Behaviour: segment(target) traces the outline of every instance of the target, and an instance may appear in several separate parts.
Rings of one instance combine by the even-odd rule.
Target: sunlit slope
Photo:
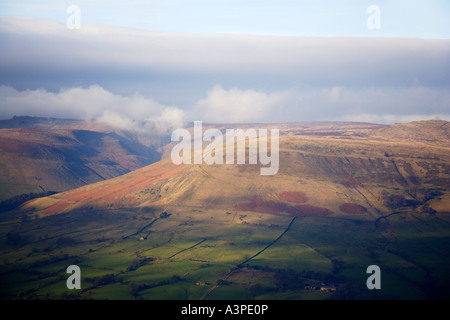
[[[20,208],[22,210],[36,212],[43,216],[67,212],[76,209],[86,210],[93,209],[113,209],[163,204],[183,193],[192,182],[191,178],[195,179],[192,170],[197,168],[182,166],[175,166],[167,159],[118,177],[47,197],[30,201]]]
[[[435,130],[434,140],[413,140],[403,135],[395,136],[395,130],[405,133],[405,128],[396,124],[387,136],[387,128],[365,128],[358,130],[356,125],[342,125],[333,131],[329,128],[306,133],[294,125],[282,127],[280,141],[280,163],[278,173],[272,176],[264,176],[260,174],[261,165],[226,165],[198,165],[190,164],[174,165],[168,157],[154,164],[119,177],[30,202],[20,208],[26,212],[43,216],[83,209],[112,209],[153,206],[159,206],[178,211],[186,207],[198,207],[204,210],[219,209],[231,212],[240,211],[264,212],[279,215],[336,215],[372,219],[376,219],[393,211],[412,207],[420,211],[449,212],[448,203],[450,183],[450,150],[446,142],[446,132],[438,132],[446,123],[431,123],[427,131]]]

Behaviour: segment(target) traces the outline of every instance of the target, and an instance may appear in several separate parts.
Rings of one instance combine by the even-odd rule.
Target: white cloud
[[[134,120],[119,114],[117,112],[110,110],[105,110],[99,117],[95,118],[95,121],[102,123],[111,125],[113,127],[121,129],[127,129],[135,127],[139,127]]]
[[[64,89],[57,93],[50,92],[44,89],[19,91],[9,86],[0,86],[0,101],[2,118],[10,118],[15,115],[24,115],[67,118],[94,120],[112,125],[122,129],[146,131],[150,133],[165,134],[174,127],[180,127],[183,123],[184,112],[176,107],[161,105],[152,99],[138,95],[126,97],[112,93],[97,85],[93,85],[87,88],[76,87]]]
[[[377,87],[360,89],[341,87],[337,87],[299,91],[295,92],[295,98],[291,101],[290,107],[284,111],[294,117],[306,120],[360,121],[364,122],[385,123],[407,122],[423,119],[433,119],[437,117],[450,121],[450,91],[446,88],[431,88],[419,86],[411,86],[403,88],[381,88]]]
[[[2,117],[16,115],[17,113],[43,115],[47,116],[52,114],[56,117],[69,117],[82,118],[86,119],[96,117],[106,110],[112,110],[121,114],[127,115],[135,119],[142,119],[146,117],[155,115],[163,109],[163,106],[151,99],[138,95],[126,97],[115,94],[97,85],[92,85],[87,88],[75,87],[62,89],[57,93],[50,92],[45,89],[29,90],[19,91],[9,86],[0,86],[0,97],[2,105]]]
[[[330,92],[329,94],[329,98],[330,102],[334,103],[338,103],[341,95],[341,92],[342,88],[340,87],[333,87]]]
[[[166,107],[160,115],[153,117],[147,119],[146,123],[154,128],[155,132],[160,135],[164,135],[169,134],[175,129],[184,127],[185,112],[184,111],[174,107]]]
[[[445,88],[428,88],[419,86],[397,89],[368,88],[362,89],[354,89],[341,86],[326,88],[291,88],[285,91],[267,92],[259,90],[231,88],[226,90],[220,85],[215,86],[205,93],[205,97],[193,102],[191,108],[183,110],[175,106],[163,105],[150,98],[139,95],[123,96],[111,92],[97,85],[86,88],[76,87],[63,89],[55,94],[44,89],[19,91],[9,86],[0,86],[0,118],[10,118],[15,115],[25,115],[49,117],[93,119],[120,128],[155,134],[169,134],[171,130],[183,127],[185,121],[201,120],[212,123],[223,123],[288,122],[322,120],[333,121],[355,121],[379,123],[393,123],[438,118],[450,121],[450,91]]]
[[[338,86],[327,88],[292,88],[288,90],[271,93],[261,91],[233,89],[226,90],[218,84],[210,90],[205,97],[197,102],[194,109],[195,120],[217,123],[252,122],[288,122],[321,120],[326,121],[355,121],[379,123],[390,123],[414,121],[421,119],[433,119],[437,117],[441,119],[450,120],[450,91],[445,88],[429,88],[418,86],[403,88],[371,88],[357,89]]]
[[[206,98],[202,99],[196,103],[195,113],[200,120],[208,122],[223,123],[256,122],[263,121],[267,121],[271,115],[276,114],[284,106],[285,102],[289,100],[292,93],[288,91],[270,93],[266,93],[262,91],[250,90],[242,90],[235,88],[226,90],[220,85],[216,85],[208,92]]]

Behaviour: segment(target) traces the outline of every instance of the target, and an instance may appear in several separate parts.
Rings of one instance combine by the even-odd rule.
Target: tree
[[[403,195],[399,195],[391,194],[384,190],[381,193],[382,201],[383,199],[383,204],[387,207],[391,209],[395,209],[406,205],[406,200],[404,196]]]
[[[160,218],[167,218],[172,214],[170,214],[165,211],[160,214]]]

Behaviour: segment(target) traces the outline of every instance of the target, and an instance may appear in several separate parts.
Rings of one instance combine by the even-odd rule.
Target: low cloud
[[[139,95],[123,96],[111,92],[97,85],[86,88],[77,87],[64,89],[56,93],[43,89],[19,91],[9,86],[0,86],[0,118],[6,119],[16,115],[24,115],[92,120],[111,125],[118,128],[161,135],[169,134],[173,129],[184,127],[184,122],[198,120],[211,123],[236,123],[318,121],[352,121],[382,123],[386,124],[428,119],[437,119],[450,120],[450,91],[445,88],[430,88],[419,86],[403,88],[371,88],[359,89],[337,86],[326,88],[290,88],[282,91],[268,92],[253,89],[225,88],[221,85],[214,86],[207,91],[202,98],[192,102],[191,107],[184,109],[174,106],[163,105],[151,98]]]
[[[339,120],[355,122],[361,122],[383,124],[406,123],[415,121],[428,120],[443,120],[450,121],[450,116],[447,114],[435,114],[431,115],[425,114],[398,115],[391,114],[361,114],[357,115],[348,115]]]
[[[175,129],[180,128],[184,126],[185,113],[183,110],[173,107],[168,107],[163,110],[163,112],[157,116],[149,118],[146,121],[147,125],[150,125],[154,132],[160,135],[165,135],[171,133]]]
[[[389,124],[400,122],[407,122],[419,120],[436,119],[450,120],[450,91],[444,87],[438,87],[434,88],[419,86],[411,86],[403,88],[369,88],[359,89],[339,88],[339,90],[332,88],[329,93],[331,100],[329,104],[317,105],[320,108],[327,111],[329,120],[359,121]]]
[[[243,90],[235,88],[226,90],[220,85],[216,85],[208,92],[206,97],[197,102],[194,113],[201,117],[203,121],[217,123],[261,122],[271,118],[271,115],[276,114],[285,104],[291,97],[292,93],[289,91],[270,93],[266,93],[262,91],[250,90]]]
[[[226,89],[218,85],[209,90],[205,97],[197,102],[194,109],[198,120],[209,122],[233,123],[240,122],[286,122],[309,121],[352,121],[382,123],[389,123],[413,121],[423,119],[437,119],[450,120],[450,91],[445,88],[430,88],[419,86],[414,86],[403,88],[369,88],[359,89],[337,86],[326,88],[291,88],[287,90],[270,93],[256,90]]]
[[[0,118],[7,119],[15,116],[32,116],[53,117],[92,120],[111,125],[118,128],[143,132],[147,131],[152,134],[168,134],[170,130],[183,125],[184,112],[176,107],[162,105],[152,99],[138,95],[128,97],[114,94],[97,85],[93,85],[87,88],[76,87],[65,89],[55,93],[43,89],[19,91],[9,86],[0,86]]]

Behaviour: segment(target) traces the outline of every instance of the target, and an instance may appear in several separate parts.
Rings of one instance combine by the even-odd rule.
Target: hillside
[[[5,279],[2,287],[4,297],[23,298],[132,299],[448,299],[450,251],[450,153],[445,129],[449,123],[431,122],[388,126],[354,123],[299,123],[264,125],[280,129],[280,169],[274,176],[260,176],[260,165],[174,165],[169,156],[150,165],[117,177],[27,202],[17,210],[5,213],[0,226],[0,239],[5,244],[2,254],[4,262],[0,267],[0,274]],[[64,284],[64,268],[71,263],[79,265],[84,275],[82,290],[69,292]],[[368,291],[366,267],[375,264],[382,269],[382,290]],[[417,125],[427,130],[426,138],[416,140]],[[320,290],[325,285],[334,291]]]
[[[447,143],[445,134],[436,133],[433,139],[413,140],[407,132],[416,133],[418,129],[408,124],[402,126],[380,127],[374,130],[372,126],[360,126],[356,129],[354,124],[325,124],[308,126],[309,130],[302,130],[301,126],[293,124],[283,126],[280,141],[280,168],[277,175],[268,177],[259,176],[259,165],[188,165],[174,166],[167,157],[161,162],[114,179],[51,196],[48,199],[58,199],[61,207],[63,201],[67,201],[66,211],[85,206],[98,209],[140,207],[152,205],[206,207],[213,205],[228,210],[233,210],[235,205],[253,199],[254,195],[269,201],[279,201],[278,196],[284,192],[299,191],[306,193],[309,203],[343,214],[337,209],[342,202],[354,202],[369,208],[367,214],[375,215],[389,210],[381,204],[378,196],[381,190],[397,193],[412,201],[417,200],[425,189],[450,189],[450,170],[449,147],[438,147]],[[43,199],[26,205],[30,206],[49,200]],[[44,212],[48,214],[53,211],[47,207]],[[392,130],[403,133],[398,135],[393,134]],[[154,175],[159,177],[156,181]]]
[[[54,191],[60,192],[99,181],[112,178],[129,172],[154,162],[160,159],[160,154],[157,150],[158,145],[146,145],[135,136],[130,133],[116,130],[103,125],[77,120],[24,117],[15,117],[9,120],[0,120],[0,201],[23,193]]]

